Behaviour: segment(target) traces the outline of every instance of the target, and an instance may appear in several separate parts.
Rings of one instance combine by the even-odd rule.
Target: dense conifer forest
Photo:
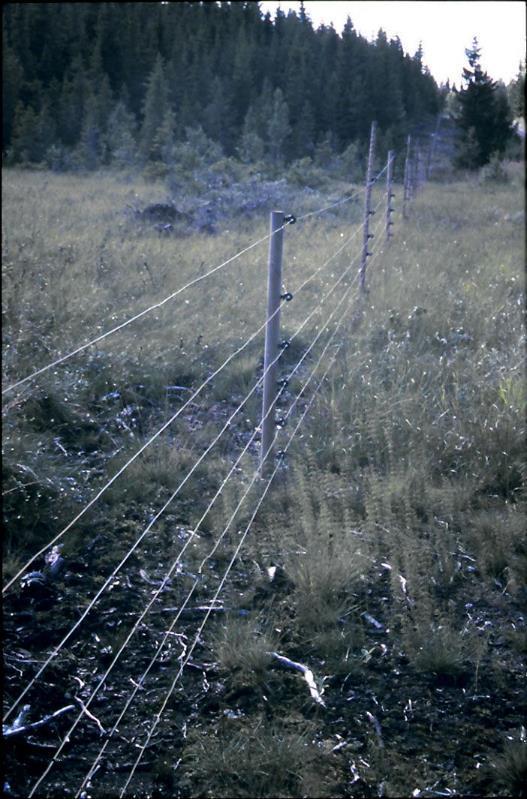
[[[257,2],[215,3],[7,3],[4,9],[3,44],[4,91],[3,106],[3,152],[7,163],[44,163],[51,167],[90,168],[170,160],[173,143],[192,140],[198,130],[226,154],[250,162],[263,157],[278,164],[314,155],[316,148],[340,153],[351,145],[363,151],[373,118],[378,121],[381,149],[402,146],[405,134],[417,124],[432,123],[442,105],[446,87],[439,88],[424,64],[421,48],[413,56],[404,52],[399,38],[389,39],[381,29],[372,43],[357,33],[350,18],[340,36],[332,27],[321,26],[315,30],[302,5],[299,13],[263,14]]]

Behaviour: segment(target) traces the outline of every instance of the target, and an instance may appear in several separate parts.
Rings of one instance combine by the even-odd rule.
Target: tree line
[[[3,47],[4,84],[3,101],[3,154],[8,163],[65,162],[92,169],[107,164],[121,165],[169,160],[174,144],[203,135],[223,153],[249,162],[264,159],[280,164],[313,155],[318,147],[340,153],[350,145],[365,148],[372,119],[377,120],[382,150],[402,145],[409,128],[437,117],[443,101],[442,91],[423,64],[421,48],[412,56],[405,53],[398,38],[388,40],[382,29],[371,43],[358,34],[349,18],[340,36],[331,25],[314,28],[302,5],[299,13],[277,11],[274,18],[262,13],[257,2],[100,3],[9,3],[4,6]]]
[[[512,116],[523,115],[524,69],[509,87],[494,83],[480,67],[477,41],[466,51],[469,65],[464,71],[462,90],[438,85],[424,65],[421,46],[413,56],[404,52],[399,38],[389,39],[381,29],[373,42],[359,35],[349,18],[341,34],[325,24],[315,29],[301,2],[299,12],[263,14],[257,2],[187,2],[103,3],[6,3],[3,9],[3,153],[5,164],[43,163],[57,169],[171,164],[183,153],[188,162],[196,152],[207,152],[210,159],[231,155],[247,163],[289,164],[299,159],[314,158],[321,164],[336,152],[359,158],[366,152],[371,120],[378,122],[378,152],[383,158],[388,148],[403,150],[406,135],[415,129],[433,131],[438,114],[446,105],[459,131],[457,162],[462,167],[477,168],[505,150],[510,139]]]

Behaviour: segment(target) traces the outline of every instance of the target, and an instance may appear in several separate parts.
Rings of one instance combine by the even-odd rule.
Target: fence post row
[[[393,170],[393,166],[395,155],[394,150],[389,150],[387,158],[386,187],[386,220],[385,231],[386,241],[389,241],[392,237],[392,233],[391,229],[394,224],[391,219],[391,215],[394,210],[390,201],[395,198],[395,194],[392,192]]]
[[[360,286],[361,292],[365,292],[366,265],[368,256],[372,254],[368,252],[369,240],[374,235],[369,232],[369,226],[370,216],[374,213],[371,209],[371,196],[373,184],[372,179],[376,129],[376,122],[372,120],[371,127],[368,160],[365,190],[365,201],[363,231],[363,244],[360,268]]]
[[[273,364],[278,354],[280,338],[280,314],[282,275],[283,229],[285,217],[283,211],[273,211],[270,215],[270,237],[268,263],[268,284],[267,321],[265,335],[264,370],[261,447],[260,460],[260,474],[264,477],[266,466],[272,461],[269,457],[275,429],[274,412],[268,412],[276,398],[277,390],[278,361]]]

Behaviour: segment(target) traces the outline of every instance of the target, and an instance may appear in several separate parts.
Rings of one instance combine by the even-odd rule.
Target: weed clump
[[[520,799],[527,797],[527,742],[524,734],[522,739],[514,741],[510,741],[505,744],[502,754],[493,762],[495,772],[496,780],[505,793],[505,795],[517,797]]]
[[[220,666],[223,670],[231,673],[236,672],[236,676],[231,678],[238,680],[260,681],[272,658],[271,653],[277,644],[274,637],[259,633],[254,629],[254,625],[245,619],[235,618],[228,620],[215,637],[212,646]]]
[[[184,753],[184,760],[196,784],[199,795],[211,797],[253,797],[257,799],[291,798],[301,796],[331,796],[331,783],[328,765],[323,754],[314,742],[314,727],[302,721],[301,725],[285,722],[268,722],[261,718],[251,721],[236,721],[226,720],[217,734],[196,732]]]

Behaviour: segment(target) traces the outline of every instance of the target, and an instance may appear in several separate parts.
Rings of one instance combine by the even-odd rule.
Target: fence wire
[[[267,369],[233,413],[220,432],[183,479],[164,505],[156,514],[139,536],[121,560],[89,603],[79,618],[48,657],[32,679],[11,705],[4,716],[4,722],[11,714],[48,666],[56,657],[93,608],[102,594],[112,583],[115,577],[150,531],[154,525],[169,506],[192,475],[224,433],[229,428],[230,423],[263,381],[265,375],[283,354],[282,350],[273,361],[269,364]],[[291,337],[290,341],[296,338],[312,317],[322,306],[340,284],[353,267],[353,262],[344,271],[315,307],[303,321]],[[309,348],[290,374],[292,376],[320,336],[324,329],[323,327]],[[313,274],[321,270],[320,266]],[[332,259],[327,259],[325,265]],[[342,246],[337,253],[343,250]],[[306,285],[306,280],[302,285]]]
[[[291,224],[293,220],[287,220],[281,227],[254,242],[226,260],[205,273],[193,279],[160,301],[152,305],[109,330],[55,360],[2,390],[3,395],[24,384],[47,371],[57,366],[88,348],[102,341],[116,332],[121,330],[151,312],[158,309],[188,289],[209,277],[268,239],[273,235]]]

